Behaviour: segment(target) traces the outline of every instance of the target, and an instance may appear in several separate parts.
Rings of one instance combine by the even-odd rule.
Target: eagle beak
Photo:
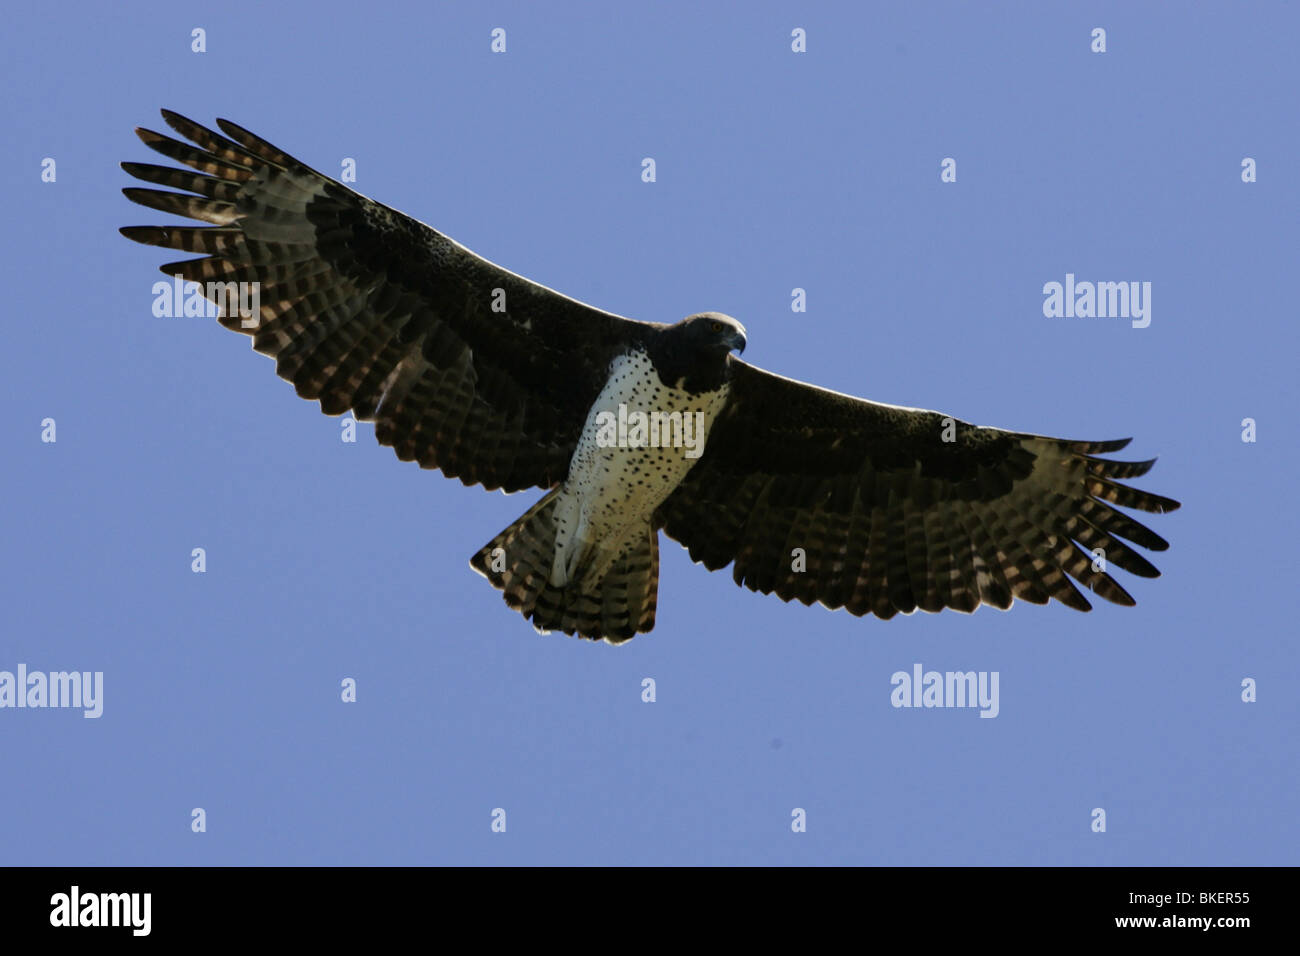
[[[743,354],[747,341],[744,329],[742,328],[733,332],[727,340],[730,347]]]

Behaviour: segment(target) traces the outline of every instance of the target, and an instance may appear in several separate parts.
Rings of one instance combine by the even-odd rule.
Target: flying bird
[[[1083,612],[1091,605],[1074,583],[1117,605],[1136,603],[1106,570],[1111,565],[1141,577],[1158,577],[1158,570],[1134,547],[1162,551],[1168,543],[1115,506],[1162,514],[1179,503],[1121,483],[1145,474],[1155,461],[1125,462],[1098,457],[1122,449],[1130,440],[1077,441],[975,426],[938,412],[876,403],[783,377],[740,361],[747,331],[731,317],[707,311],[671,324],[633,320],[594,308],[507,271],[413,218],[358,194],[231,122],[216,120],[224,136],[168,110],[163,119],[189,143],[145,129],[135,131],[147,146],[187,168],[125,162],[127,174],[167,189],[126,188],[133,202],[210,225],[128,226],[121,233],[143,243],[202,255],[160,268],[203,286],[223,326],[252,337],[252,348],[275,359],[277,373],[331,416],[350,411],[404,460],[490,490],[544,489],[545,495],[469,561],[536,629],[619,643],[654,628],[661,530],[710,571],[732,565],[735,583],[781,598],[887,619],[895,614],[1057,601]],[[259,304],[250,316],[235,310],[224,283],[250,283]]]

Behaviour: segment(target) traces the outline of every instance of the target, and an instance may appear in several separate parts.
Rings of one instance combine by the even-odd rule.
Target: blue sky
[[[1034,4],[530,4],[344,5],[147,4],[12,10],[3,43],[6,229],[7,338],[0,365],[8,389],[0,669],[103,671],[103,717],[72,710],[0,709],[0,864],[1297,864],[1296,417],[1297,84],[1294,5]],[[1059,605],[863,620],[749,593],[664,541],[658,628],[619,648],[534,633],[466,563],[537,496],[484,494],[396,460],[364,424],[354,445],[238,337],[205,320],[154,318],[151,288],[169,254],[127,242],[116,228],[165,220],[123,198],[120,160],[155,161],[131,129],[160,128],[163,105],[202,121],[229,117],[326,173],[355,158],[360,191],[419,218],[509,269],[617,313],[664,322],[713,308],[746,324],[752,363],[878,401],[940,409],[972,422],[1074,438],[1136,437],[1128,457],[1161,459],[1139,486],[1183,501],[1182,511],[1146,522],[1172,543],[1153,582],[1117,573],[1139,605],[1078,614]],[[1000,674],[1000,713],[890,707],[891,674],[917,665]],[[1152,323],[1043,317],[1043,285],[1078,280],[1151,282]],[[206,29],[207,53],[190,52],[192,28]],[[641,182],[642,158],[656,159],[657,183]],[[807,313],[790,311],[793,288],[807,290]],[[807,53],[791,52],[793,28],[807,30]],[[357,703],[340,702],[345,677],[358,682]],[[494,27],[506,29],[506,53],[489,51]],[[1090,52],[1093,28],[1106,29],[1106,53]],[[207,572],[191,573],[194,547],[206,549]],[[41,442],[43,419],[56,420],[57,443]],[[807,832],[791,832],[793,808],[806,810]],[[1242,182],[1243,158],[1256,160],[1258,182]],[[206,811],[207,832],[191,832],[192,809]],[[1257,681],[1258,701],[1241,701],[1244,678]],[[506,810],[506,833],[491,832],[493,809]],[[949,156],[958,181],[939,181]]]

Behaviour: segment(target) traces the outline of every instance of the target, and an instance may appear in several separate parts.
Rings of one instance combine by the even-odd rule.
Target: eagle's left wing
[[[1110,564],[1142,577],[1158,577],[1158,571],[1126,542],[1161,551],[1168,543],[1112,505],[1159,513],[1177,509],[1178,502],[1119,483],[1146,473],[1155,461],[1125,463],[1096,457],[1123,448],[1129,440],[1098,442],[1072,441],[974,426],[936,412],[873,403],[775,375],[734,359],[729,401],[711,428],[703,456],[655,515],[667,534],[688,547],[691,557],[713,571],[735,561],[735,582],[761,592],[887,618],[900,611],[955,609],[971,612],[983,602],[1004,609],[1016,598],[1041,605],[1054,598],[1081,611],[1091,607],[1069,577],[1112,603],[1136,603],[1104,569]]]
[[[181,192],[134,187],[123,190],[129,199],[151,208],[205,222],[210,226],[133,226],[121,230],[129,239],[203,256],[162,266],[163,273],[200,283],[209,299],[222,299],[224,284],[245,283],[260,290],[260,315],[246,318],[227,309],[218,320],[228,328],[250,335],[255,349],[276,359],[276,371],[330,415],[351,409],[359,420],[375,421],[376,438],[404,459],[490,489],[548,488],[564,478],[591,404],[605,384],[611,359],[653,334],[656,325],[627,319],[579,302],[489,262],[421,222],[358,194],[233,123],[217,120],[225,136],[165,109],[166,122],[195,146],[142,128],[136,131],[146,145],[189,169],[138,163],[121,164],[135,178]]]

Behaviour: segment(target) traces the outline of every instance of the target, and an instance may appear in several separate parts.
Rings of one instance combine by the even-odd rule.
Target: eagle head
[[[661,382],[673,388],[683,388],[692,393],[712,391],[720,387],[729,376],[731,350],[744,350],[746,342],[745,329],[734,319],[718,312],[706,312],[689,316],[673,325],[662,328],[647,347]]]
[[[705,312],[690,316],[678,323],[676,327],[684,342],[689,343],[688,348],[702,352],[724,355],[733,350],[743,353],[746,343],[746,331],[741,323],[727,315],[717,312]]]

